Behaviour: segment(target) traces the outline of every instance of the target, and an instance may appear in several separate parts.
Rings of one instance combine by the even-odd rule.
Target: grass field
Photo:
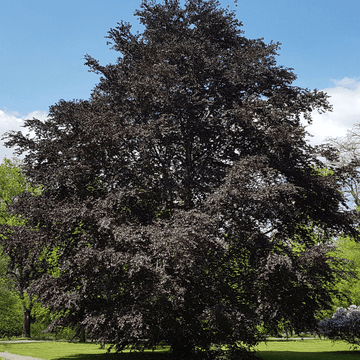
[[[0,343],[0,352],[7,351],[11,353],[36,357],[48,360],[125,360],[148,360],[152,359],[157,360],[164,360],[168,358],[167,348],[158,350],[154,352],[149,352],[142,354],[129,353],[117,354],[106,354],[106,350],[100,349],[99,345],[93,344],[85,344],[61,342],[49,342],[23,343]],[[258,348],[259,354],[263,360],[354,360],[360,358],[360,351],[351,351],[349,345],[344,342],[338,342],[334,343],[328,340],[290,340],[272,341],[260,344]]]
[[[267,341],[267,343],[261,343],[258,347],[259,353],[262,359],[267,360],[354,360],[360,358],[360,351],[350,350],[350,345],[341,341],[333,342],[329,340],[283,340],[279,341]]]
[[[61,342],[45,341],[43,342],[19,343],[0,343],[0,352],[7,352],[15,354],[35,357],[50,360],[63,360],[67,359],[78,360],[110,360],[114,359],[118,360],[142,359],[146,360],[155,359],[166,359],[169,348],[159,349],[154,352],[150,351],[137,357],[134,353],[113,354],[115,353],[108,354],[106,349],[101,349],[98,344],[71,343],[65,342]]]

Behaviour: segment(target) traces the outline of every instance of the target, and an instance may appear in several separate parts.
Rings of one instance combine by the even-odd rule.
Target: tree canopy
[[[25,191],[35,191],[26,180],[21,170],[21,161],[14,159],[10,159],[4,158],[3,162],[0,165],[0,224],[11,224],[13,225],[22,223],[20,217],[11,217],[7,211],[8,207],[18,195]]]
[[[47,120],[28,119],[25,126],[35,135],[31,138],[12,131],[7,134],[7,146],[16,147],[18,154],[25,153],[24,170],[31,183],[44,185],[40,196],[22,195],[11,208],[14,213],[24,214],[28,228],[26,244],[40,243],[55,254],[58,272],[45,275],[31,288],[51,310],[60,314],[48,328],[79,324],[86,329],[87,337],[112,344],[120,351],[129,346],[139,350],[169,343],[175,356],[189,358],[202,350],[209,350],[212,344],[227,344],[234,352],[250,348],[260,339],[263,331],[274,331],[284,322],[295,331],[313,330],[317,325],[316,312],[331,307],[331,286],[338,275],[335,264],[341,260],[327,256],[329,240],[339,234],[358,235],[352,215],[347,209],[336,175],[322,176],[318,170],[325,166],[318,156],[330,156],[332,152],[320,153],[305,140],[306,130],[300,121],[304,116],[310,123],[312,110],[323,112],[331,109],[326,94],[291,85],[296,78],[292,70],[276,64],[279,44],[246,38],[234,13],[222,9],[217,1],[187,0],[182,8],[178,0],[167,0],[160,4],[153,1],[144,1],[135,13],[145,27],[144,33],[132,34],[130,24],[121,22],[107,34],[108,42],[119,55],[116,63],[103,66],[88,54],[85,61],[90,71],[100,74],[100,80],[88,100],[60,101],[51,107]],[[17,241],[22,235],[14,233],[9,241]]]
[[[360,191],[359,180],[360,176],[359,171],[360,164],[359,141],[360,131],[359,133],[360,124],[355,124],[353,128],[349,129],[345,137],[329,138],[327,139],[327,143],[335,150],[336,156],[335,158],[331,160],[332,165],[342,170],[341,183],[345,194],[350,204],[352,204],[360,210]]]

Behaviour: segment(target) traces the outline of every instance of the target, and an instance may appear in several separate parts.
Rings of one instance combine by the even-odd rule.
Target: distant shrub
[[[69,340],[67,341],[77,340],[75,331],[69,327],[64,328],[59,330],[55,332],[47,332],[45,331],[47,327],[43,323],[39,322],[35,322],[31,327],[31,334],[33,339],[42,340]]]
[[[52,332],[47,332],[46,330],[51,321],[53,317],[49,309],[45,308],[38,302],[34,302],[32,312],[32,317],[34,321],[31,326],[31,337],[35,339],[42,340],[73,340],[77,332],[69,327],[61,328],[56,331]]]
[[[336,312],[333,314],[332,318],[328,318],[324,320],[319,323],[319,333],[331,339],[336,340],[344,340],[348,342],[353,345],[358,346],[360,345],[360,306],[352,305],[347,309],[341,307],[337,308]]]

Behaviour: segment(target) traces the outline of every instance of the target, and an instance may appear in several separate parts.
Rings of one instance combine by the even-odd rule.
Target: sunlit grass
[[[0,352],[7,351],[14,354],[31,356],[48,360],[116,360],[131,360],[135,359],[144,360],[164,360],[169,358],[169,348],[159,349],[154,352],[150,351],[143,354],[125,352],[121,354],[107,353],[106,349],[101,349],[99,344],[58,342],[47,341],[45,342],[23,343],[4,343],[0,344]],[[258,347],[260,357],[264,360],[354,360],[360,357],[360,351],[356,351],[350,350],[349,344],[339,341],[334,343],[328,340],[270,340],[265,343],[261,343]]]
[[[83,360],[122,359],[126,360],[135,358],[133,353],[126,352],[122,354],[107,353],[107,349],[101,349],[98,344],[78,343],[59,342],[47,341],[45,342],[21,343],[4,343],[0,344],[0,352],[4,352],[8,351],[10,353],[40,358],[48,360],[57,360],[74,359]],[[165,349],[158,348],[155,352],[149,351],[141,355],[141,359],[164,359],[169,348],[163,348]]]

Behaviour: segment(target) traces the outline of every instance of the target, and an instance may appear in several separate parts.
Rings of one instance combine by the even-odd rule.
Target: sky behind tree
[[[33,117],[45,119],[49,106],[61,100],[86,99],[99,79],[97,75],[88,72],[83,55],[88,54],[99,60],[101,64],[115,63],[118,53],[110,51],[105,38],[109,30],[122,20],[132,23],[134,32],[144,30],[133,13],[140,6],[141,0],[128,1],[118,0],[48,0],[0,0],[1,23],[0,28],[0,133],[10,130],[20,130],[24,119]],[[298,77],[294,85],[314,89],[324,90],[331,96],[330,100],[334,107],[333,112],[322,115],[315,114],[313,125],[308,129],[315,136],[310,140],[314,143],[320,143],[328,136],[343,136],[352,125],[360,121],[360,24],[358,19],[360,12],[360,0],[240,0],[236,3],[230,0],[220,0],[221,6],[236,11],[236,16],[243,24],[244,35],[248,38],[264,38],[266,43],[273,41],[282,43],[278,58],[278,64],[292,68]],[[0,157],[12,155],[12,149],[5,149],[1,142],[0,147]]]

